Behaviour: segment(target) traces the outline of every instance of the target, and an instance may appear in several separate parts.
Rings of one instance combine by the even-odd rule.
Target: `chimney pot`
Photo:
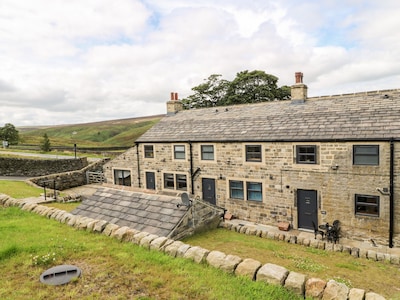
[[[177,102],[178,98],[178,93],[176,93],[174,94],[175,98],[174,98]]]
[[[299,83],[303,83],[303,73],[301,72],[296,72],[295,75],[295,83],[297,84]]]
[[[170,98],[171,101],[174,100],[174,93],[172,92],[171,91]]]

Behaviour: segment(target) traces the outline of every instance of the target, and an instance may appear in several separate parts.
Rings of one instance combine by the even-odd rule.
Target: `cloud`
[[[263,70],[280,78],[278,85],[291,85],[294,81],[294,72],[302,70],[310,95],[320,95],[397,87],[400,72],[400,47],[396,31],[400,24],[397,14],[398,3],[394,0],[372,1],[295,1],[187,0],[120,0],[112,2],[103,0],[37,0],[33,1],[15,0],[3,0],[0,6],[0,102],[0,121],[25,125],[78,123],[165,113],[165,104],[171,92],[178,92],[181,98],[191,94],[191,88],[201,83],[211,74],[222,74],[223,78],[231,80],[242,70]]]

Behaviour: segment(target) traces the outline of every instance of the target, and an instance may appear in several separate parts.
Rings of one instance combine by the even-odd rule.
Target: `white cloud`
[[[191,89],[212,74],[222,74],[224,78],[232,80],[237,72],[244,70],[263,70],[280,78],[278,85],[291,85],[294,81],[294,72],[302,70],[310,95],[354,92],[373,89],[397,88],[400,74],[400,42],[397,38],[397,30],[400,24],[397,14],[399,4],[395,0],[369,1],[354,0],[344,1],[297,1],[183,0],[117,0],[112,2],[103,0],[2,0],[0,5],[0,125],[7,122],[20,125],[78,123],[165,113],[165,103],[173,90],[183,97],[190,95]]]

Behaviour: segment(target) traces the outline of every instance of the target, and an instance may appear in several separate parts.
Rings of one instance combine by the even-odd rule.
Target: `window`
[[[353,145],[353,164],[356,165],[379,165],[379,145]]]
[[[301,164],[316,164],[317,162],[317,157],[316,153],[317,147],[314,145],[297,145],[296,148],[296,163]]]
[[[229,181],[230,188],[229,186],[230,192],[230,198],[236,199],[240,199],[244,200],[244,194],[243,185],[243,181]]]
[[[251,162],[261,162],[262,160],[261,149],[261,145],[246,145],[246,161]]]
[[[175,145],[174,148],[174,159],[185,159],[185,146],[183,145]]]
[[[114,184],[119,185],[127,186],[131,186],[131,174],[129,170],[114,170]]]
[[[184,174],[178,174],[168,173],[164,173],[164,187],[165,189],[169,189],[176,190],[174,189],[181,190],[187,190],[187,176]]]
[[[175,185],[174,180],[174,174],[170,173],[165,173],[164,176],[164,188],[169,189],[174,189]]]
[[[235,199],[253,201],[262,201],[262,183],[256,182],[246,182],[234,180],[230,180],[229,183],[229,188],[230,198]],[[244,190],[245,192],[244,186],[246,189],[246,199],[245,196]]]
[[[251,182],[247,182],[247,200],[256,201],[262,201],[262,184],[260,183]]]
[[[214,160],[214,146],[212,145],[201,145],[201,160]]]
[[[187,188],[187,184],[186,175],[182,174],[176,174],[177,189],[180,190],[185,190],[186,192]]]
[[[378,217],[379,215],[379,196],[375,196],[361,195],[356,194],[355,197],[355,214],[358,215],[363,215],[374,216]]]
[[[154,152],[153,145],[144,145],[144,157],[147,158],[154,158]]]

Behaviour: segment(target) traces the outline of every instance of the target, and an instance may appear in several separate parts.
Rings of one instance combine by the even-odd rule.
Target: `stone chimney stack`
[[[170,95],[170,99],[167,103],[167,115],[173,115],[182,110],[183,109],[183,105],[181,101],[178,100],[178,93],[173,92],[172,91]]]
[[[304,84],[303,83],[303,73],[301,72],[296,72],[295,75],[295,84],[291,86],[291,96],[292,102],[299,103],[300,103],[304,102],[307,98],[307,91],[308,87]]]

